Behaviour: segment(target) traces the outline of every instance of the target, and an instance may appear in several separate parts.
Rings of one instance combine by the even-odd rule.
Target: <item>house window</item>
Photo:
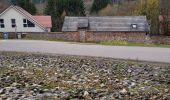
[[[131,25],[132,29],[137,29],[137,24],[133,24]]]
[[[11,19],[12,27],[12,28],[16,27],[16,20],[15,19]]]
[[[4,21],[4,19],[0,19],[0,28],[5,28]]]
[[[23,27],[35,27],[35,24],[30,21],[26,19],[23,19]]]

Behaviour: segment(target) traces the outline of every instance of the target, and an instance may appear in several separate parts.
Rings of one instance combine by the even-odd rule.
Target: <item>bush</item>
[[[94,0],[91,10],[91,13],[97,13],[102,9],[106,7],[110,2],[110,0]]]
[[[99,11],[98,14],[100,16],[113,16],[114,14],[113,6],[110,4],[108,4],[105,8]]]

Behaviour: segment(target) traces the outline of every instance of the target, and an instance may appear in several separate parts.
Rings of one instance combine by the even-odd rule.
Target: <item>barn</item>
[[[69,33],[79,33],[80,41],[85,41],[89,42],[94,41],[110,41],[117,40],[121,41],[138,42],[144,42],[147,34],[149,33],[150,29],[146,16],[114,16],[108,17],[110,16],[104,17],[74,17],[66,16],[64,22],[62,29],[62,32]]]

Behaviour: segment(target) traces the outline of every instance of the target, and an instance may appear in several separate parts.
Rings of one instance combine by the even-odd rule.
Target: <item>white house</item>
[[[0,14],[0,32],[18,32],[22,33],[27,32],[50,32],[51,30],[52,25],[51,16],[34,16],[29,13],[20,7],[12,5],[12,6],[9,7],[1,13]]]

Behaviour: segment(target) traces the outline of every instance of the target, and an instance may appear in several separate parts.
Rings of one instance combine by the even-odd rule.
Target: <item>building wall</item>
[[[51,32],[51,28],[47,28],[47,31],[50,32]]]
[[[12,39],[17,38],[17,35],[14,33],[9,33],[8,36],[9,39]],[[0,33],[0,39],[4,38],[3,37],[3,33],[1,31]]]
[[[10,9],[5,13],[1,16],[0,15],[0,19],[4,19],[5,28],[0,28],[0,32],[15,32],[15,28],[12,28],[11,24],[12,26],[11,19],[16,19],[16,23],[17,27],[16,31],[19,32],[44,32],[44,30],[37,25],[34,26],[36,27],[23,27],[23,19],[25,19],[27,18],[14,9],[10,8],[12,9]]]
[[[157,36],[151,36],[150,39],[151,43],[162,44],[170,44],[170,36],[166,36],[160,35],[162,36],[159,35]]]
[[[78,32],[65,32],[67,33],[61,32],[45,32],[47,33],[42,32],[36,33],[38,32],[34,33],[36,32],[33,33],[32,31],[31,33],[27,33],[26,36],[26,38],[33,38],[42,39],[40,38],[45,39],[59,40],[68,41],[80,41],[79,37],[80,39],[80,36]]]
[[[51,39],[67,41],[74,41],[87,42],[91,42],[108,41],[115,41],[113,40],[121,41],[125,41],[132,42],[141,43],[145,42],[146,34],[145,32],[127,32],[129,33],[121,32],[86,32],[82,35],[83,34],[79,31],[80,32],[52,32],[42,33],[44,32],[37,33],[33,32],[29,33],[27,33],[26,38],[42,38]]]
[[[96,41],[94,42],[103,41],[114,41],[114,40],[118,41],[122,41],[135,42],[145,42],[146,34],[145,32],[87,32],[86,37],[86,41],[91,42]]]
[[[163,36],[157,35],[159,36],[153,36],[146,38],[147,36],[146,37],[145,33],[138,32],[136,33],[111,33],[104,32],[106,33],[89,32],[87,33],[86,31],[85,36],[85,42],[92,42],[107,41],[111,41],[115,40],[122,41],[127,41],[137,43],[144,43],[144,42],[148,43],[165,44],[170,44],[170,36]],[[70,41],[74,41],[78,42],[83,40],[81,40],[81,36],[79,32],[45,32],[40,32],[38,33],[36,32],[26,33],[26,38],[31,39],[37,38],[38,39],[51,39],[55,40]],[[16,37],[15,33],[10,33],[9,36],[9,38],[16,38]],[[0,34],[0,38],[3,38],[3,36],[1,32]]]

